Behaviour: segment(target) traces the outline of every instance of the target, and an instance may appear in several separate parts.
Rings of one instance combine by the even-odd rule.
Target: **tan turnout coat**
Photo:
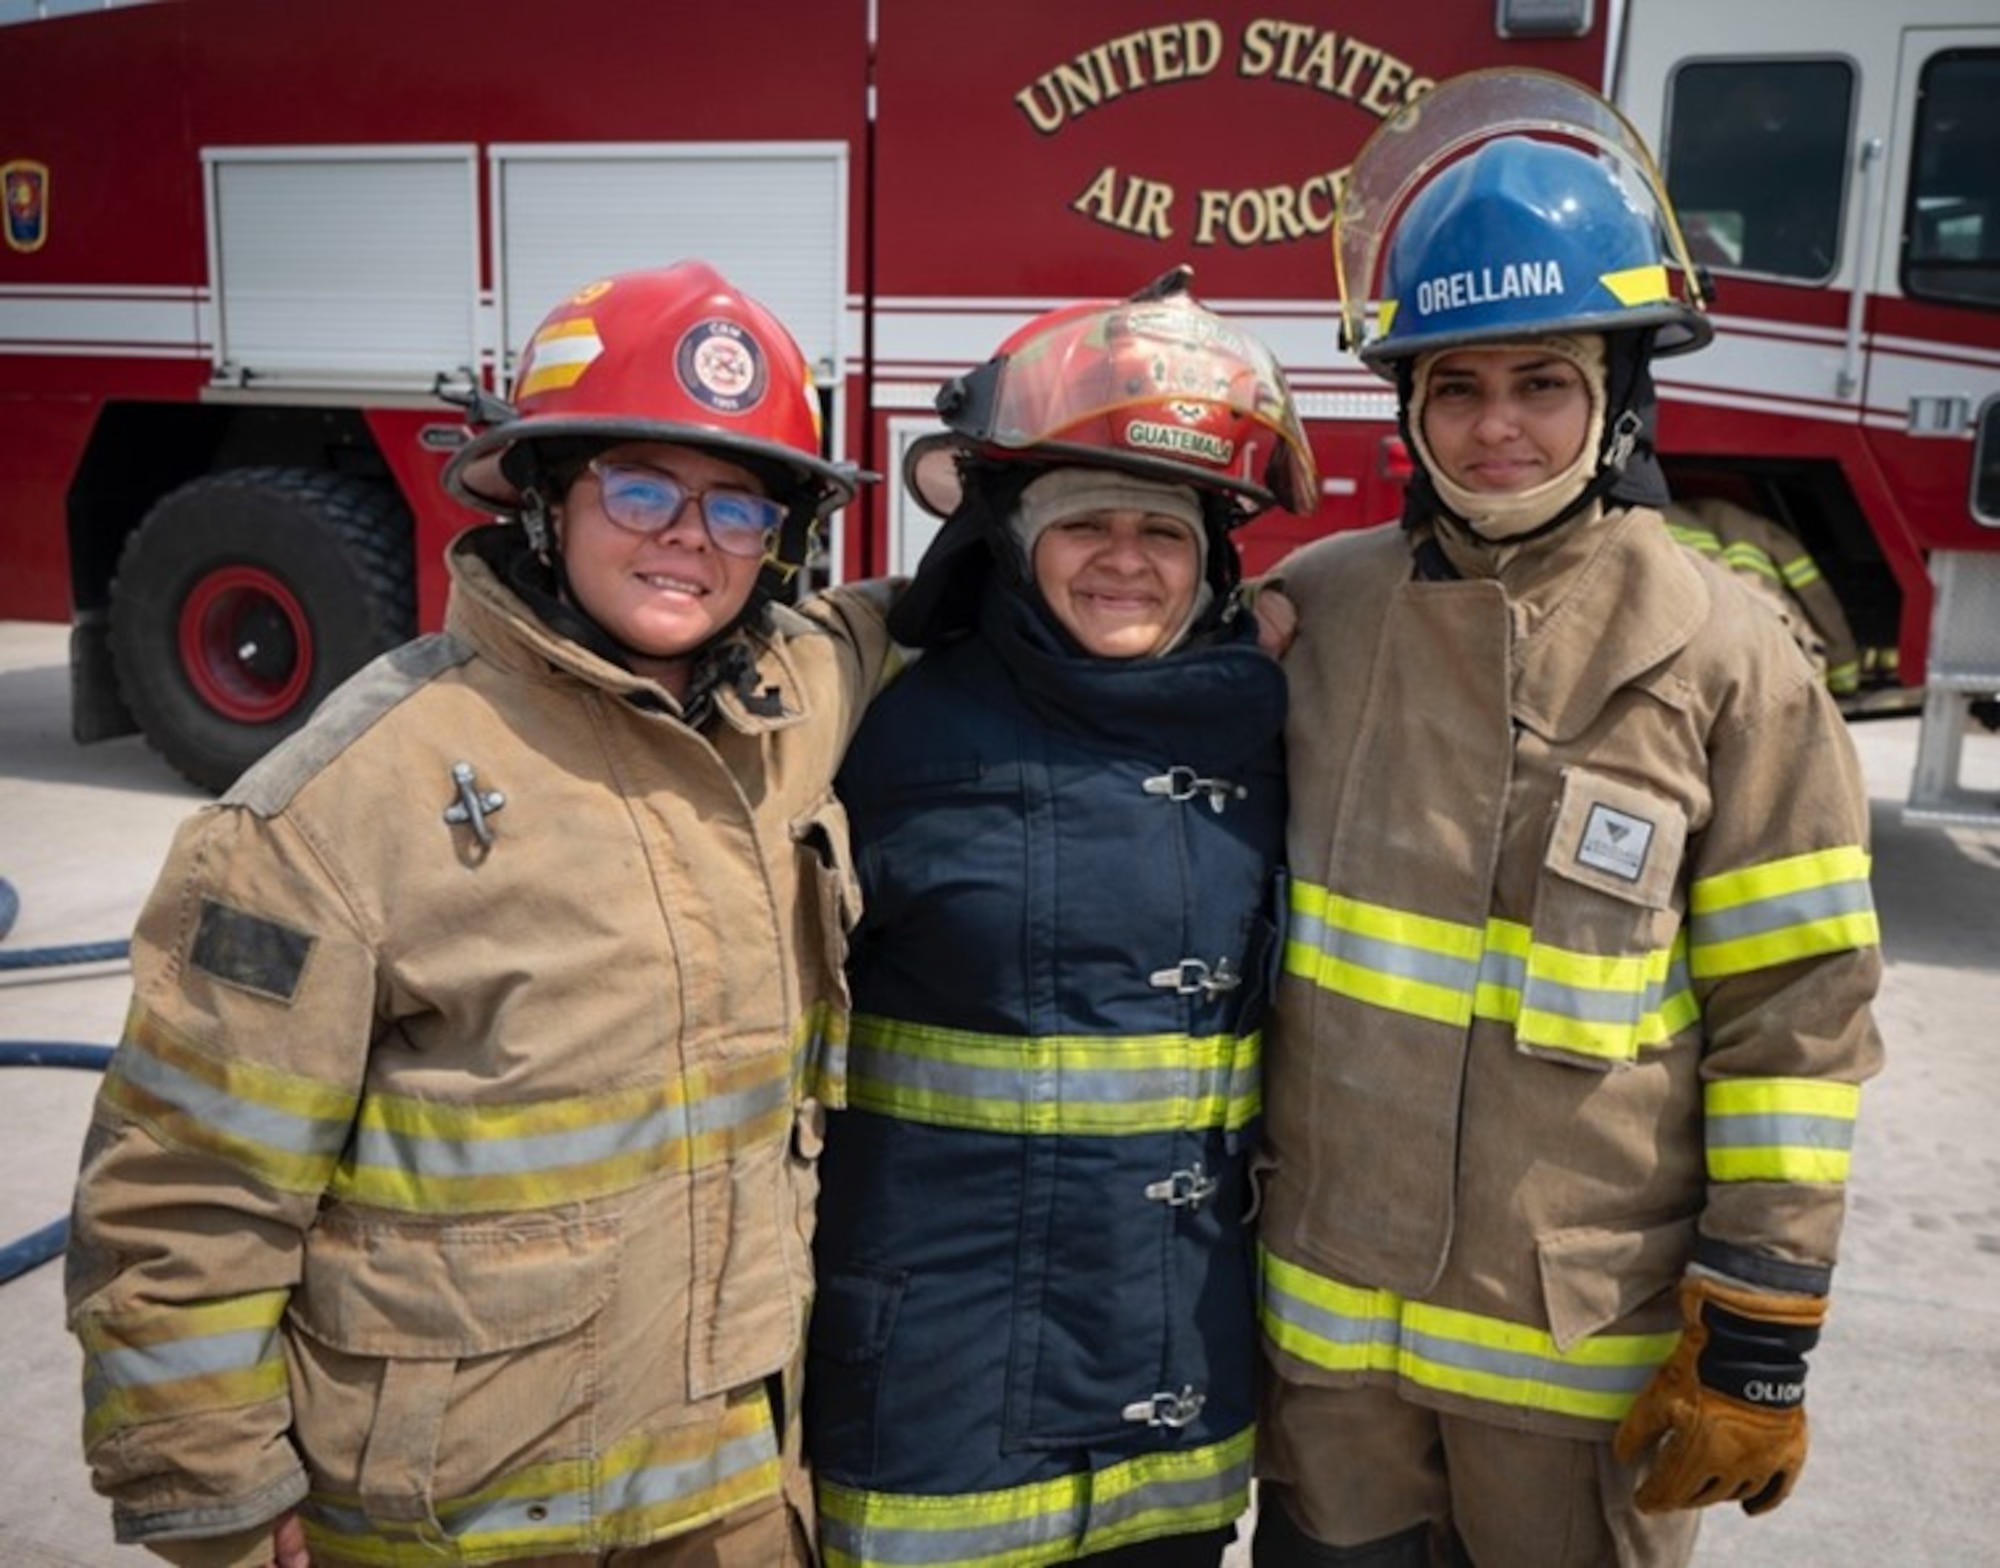
[[[1386,1382],[1418,1402],[1553,1434],[1605,1437],[1675,1340],[1674,1286],[1698,1245],[1772,1288],[1808,1288],[1834,1261],[1858,1083],[1877,1069],[1880,1048],[1867,1008],[1880,971],[1866,869],[1867,799],[1839,716],[1775,616],[1730,576],[1672,542],[1657,513],[1627,509],[1573,528],[1546,544],[1465,560],[1462,580],[1413,581],[1411,540],[1392,526],[1309,545],[1273,575],[1300,610],[1301,633],[1289,654],[1292,930],[1266,1051],[1265,1320],[1280,1383]]]
[[[795,1366],[808,1297],[813,1105],[800,1094],[818,1036],[844,1020],[843,927],[855,910],[844,820],[830,781],[887,649],[879,615],[862,600],[778,612],[775,635],[756,640],[758,683],[783,709],[760,717],[731,690],[699,731],[653,686],[548,631],[504,586],[462,537],[446,629],[380,659],[338,692],[314,722],[183,827],[136,930],[130,1025],[102,1090],[81,1173],[68,1274],[71,1321],[86,1350],[87,1451],[123,1541],[227,1535],[305,1498],[316,1549],[378,1562],[468,1562],[632,1544],[679,1534],[779,1490],[779,1440],[765,1383]],[[469,814],[453,771],[463,763],[481,810]]]

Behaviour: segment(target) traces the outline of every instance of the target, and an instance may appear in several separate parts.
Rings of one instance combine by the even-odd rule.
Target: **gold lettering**
[[[1213,246],[1216,242],[1216,230],[1227,210],[1229,194],[1224,191],[1205,189],[1197,193],[1197,221],[1193,243],[1199,247]]]
[[[1115,83],[1122,77],[1124,82],[1136,87],[1145,84],[1144,68],[1140,61],[1140,49],[1143,42],[1143,33],[1132,33],[1108,41],[1092,52],[1100,56],[1115,55],[1120,65],[1117,71],[1106,68],[1106,77]]]
[[[1323,92],[1335,92],[1335,64],[1341,49],[1340,36],[1330,29],[1318,35],[1300,69],[1297,79],[1309,82]]]
[[[1122,176],[1114,165],[1102,168],[1070,205],[1073,210],[1105,226],[1150,239],[1165,240],[1173,237],[1169,214],[1174,196],[1173,186],[1136,175]]]
[[[1336,91],[1339,96],[1352,100],[1354,96],[1356,79],[1363,67],[1383,59],[1382,51],[1369,45],[1350,40],[1348,48],[1348,69],[1344,72]]]
[[[1284,186],[1272,186],[1264,188],[1265,214],[1262,234],[1267,243],[1278,237],[1287,240],[1301,238],[1306,232],[1297,213],[1297,192],[1292,188]]]
[[[1267,20],[1257,19],[1248,23],[1242,34],[1238,62],[1238,75],[1247,78],[1265,76],[1271,72],[1273,49],[1270,34],[1274,24]]]
[[[1266,77],[1353,102],[1383,119],[1433,85],[1431,79],[1418,77],[1408,64],[1377,47],[1329,29],[1265,18],[1247,23],[1240,37],[1237,72],[1245,78]]]
[[[1159,240],[1171,239],[1173,233],[1168,214],[1174,198],[1173,187],[1162,182],[1135,179],[1133,196],[1138,198],[1137,208],[1126,227],[1135,233]],[[1133,204],[1128,198],[1128,208]]]
[[[1316,30],[1304,24],[1294,23],[1279,24],[1283,37],[1283,48],[1280,62],[1276,74],[1282,79],[1288,80],[1295,79],[1298,74],[1298,59],[1301,49],[1308,46],[1309,42]]]
[[[1014,100],[1036,132],[1044,136],[1052,136],[1060,130],[1064,122],[1060,104],[1055,100],[1046,75],[1016,94]]]
[[[1405,63],[1392,57],[1384,56],[1370,86],[1361,101],[1363,107],[1385,118],[1414,96],[1413,70]]]
[[[1307,232],[1324,235],[1332,229],[1346,182],[1347,171],[1342,169],[1308,179],[1299,188],[1300,206]]]
[[[1310,176],[1297,185],[1276,185],[1240,190],[1202,189],[1195,196],[1196,219],[1193,243],[1201,248],[1225,242],[1235,248],[1286,243],[1311,235],[1328,233],[1332,226],[1346,178],[1345,168]]]
[[[1014,102],[1039,135],[1057,134],[1067,123],[1119,97],[1164,82],[1205,75],[1214,69],[1223,51],[1220,27],[1212,21],[1199,20],[1137,30],[1099,43],[1052,67],[1014,95]]]
[[[1062,100],[1067,117],[1074,119],[1100,104],[1107,95],[1107,90],[1089,64],[1090,56],[1086,55],[1057,66],[1050,74]]]

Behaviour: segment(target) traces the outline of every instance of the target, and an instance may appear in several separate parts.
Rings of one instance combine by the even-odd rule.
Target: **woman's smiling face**
[[[711,540],[698,499],[690,498],[669,525],[655,533],[635,533],[611,520],[604,510],[601,478],[588,468],[570,487],[556,519],[566,578],[577,604],[635,656],[634,667],[678,696],[685,695],[693,653],[734,621],[750,600],[762,560],[724,552]],[[751,471],[701,449],[659,442],[622,443],[602,455],[600,465],[652,469],[669,476],[687,491],[734,490],[764,494],[764,485]]]
[[[1134,509],[1095,509],[1047,525],[1035,542],[1032,564],[1036,586],[1056,619],[1087,652],[1102,658],[1137,658],[1160,652],[1181,632],[1193,610],[1200,574],[1200,549],[1192,526],[1181,519]]]

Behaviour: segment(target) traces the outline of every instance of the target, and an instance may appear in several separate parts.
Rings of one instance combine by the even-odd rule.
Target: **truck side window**
[[[1972,479],[1972,510],[1976,520],[1990,526],[2000,526],[2000,395],[1987,399],[1976,421],[1976,437]]]
[[[1842,59],[1688,62],[1676,70],[1669,87],[1665,163],[1668,188],[1695,259],[1718,271],[1740,271],[1814,283],[1829,280],[1838,267],[1855,90],[1855,67]]]
[[[2000,50],[1942,50],[1925,65],[1920,80],[1908,202],[1903,224],[1901,285],[1906,295],[1962,304],[2000,306]]]

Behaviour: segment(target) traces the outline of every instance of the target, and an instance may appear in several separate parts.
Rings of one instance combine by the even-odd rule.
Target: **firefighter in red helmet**
[[[854,941],[844,1104],[828,1125],[816,1256],[822,1273],[809,1344],[806,1426],[827,1560],[851,1568],[1053,1563],[1216,1568],[1248,1499],[1256,1340],[1246,1182],[1258,1113],[1258,1033],[1270,972],[1283,819],[1283,678],[1238,600],[1234,527],[1274,503],[1309,512],[1318,488],[1285,380],[1262,343],[1190,298],[1176,276],[1140,295],[1040,315],[939,396],[948,435],[914,459],[913,488],[948,519],[889,618],[899,641],[925,651],[871,708],[838,781],[854,827],[864,902]]]
[[[1350,342],[1395,388],[1417,469],[1401,522],[1308,544],[1272,575],[1299,618],[1288,653],[1291,924],[1267,1048],[1268,1169],[1259,1219],[1267,1380],[1259,1432],[1258,1568],[1669,1568],[1690,1558],[1702,1506],[1778,1507],[1805,1462],[1805,1367],[1826,1312],[1861,1087],[1882,1059],[1869,1005],[1882,967],[1869,882],[1868,803],[1850,741],[1823,684],[1765,602],[1673,540],[1659,512],[1668,492],[1651,448],[1653,357],[1701,348],[1711,330],[1649,154],[1608,103],[1559,76],[1506,70],[1447,81],[1378,131],[1353,163],[1337,241]]]
[[[774,591],[857,476],[823,457],[803,356],[776,318],[704,265],[690,262],[594,282],[549,314],[522,356],[513,416],[476,436],[449,465],[450,488],[506,520],[457,537],[445,630],[381,658],[181,833],[135,933],[131,1022],[99,1097],[78,1186],[66,1288],[87,1364],[86,1449],[122,1540],[201,1568],[536,1562],[805,1564],[810,1504],[798,1460],[796,1375],[808,1292],[813,1102],[800,1096],[837,999],[850,874],[832,773],[888,650],[882,617],[865,595],[791,608]]]

